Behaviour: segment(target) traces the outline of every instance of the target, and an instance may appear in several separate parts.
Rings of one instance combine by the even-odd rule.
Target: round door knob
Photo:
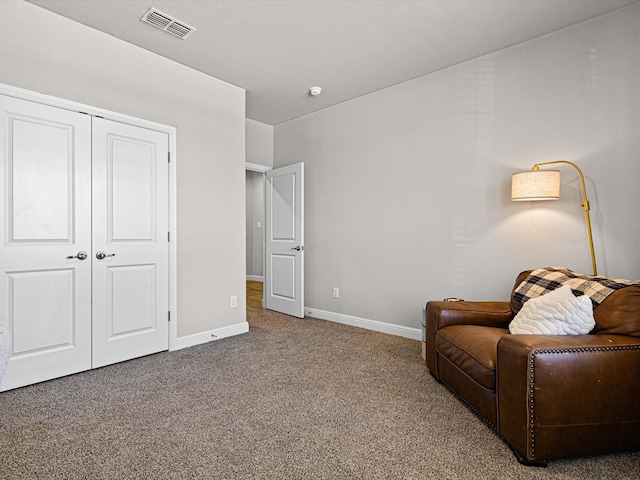
[[[88,256],[87,252],[81,251],[76,254],[77,255],[72,256],[68,256],[65,258],[69,259],[73,259],[76,258],[80,260],[84,260],[89,257]]]
[[[96,258],[99,260],[101,260],[107,257],[112,257],[116,255],[115,253],[109,254],[104,253],[106,252],[100,251],[96,253]]]

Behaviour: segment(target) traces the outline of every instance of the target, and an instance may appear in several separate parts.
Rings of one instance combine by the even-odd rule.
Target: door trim
[[[169,228],[170,232],[169,253],[169,290],[168,295],[170,315],[169,332],[169,352],[180,348],[178,340],[177,287],[177,173],[177,128],[88,105],[0,83],[0,94],[49,106],[100,117],[110,120],[161,132],[168,134],[169,138],[169,153],[170,157],[169,166]]]
[[[266,166],[258,164],[250,163],[246,162],[245,165],[245,170],[257,172],[261,173],[265,173],[273,169],[273,167]]]

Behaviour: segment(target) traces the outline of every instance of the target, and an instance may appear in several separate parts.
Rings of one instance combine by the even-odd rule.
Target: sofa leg
[[[540,467],[548,467],[547,460],[529,460],[525,457],[517,450],[510,445],[509,446],[520,464],[527,466]]]

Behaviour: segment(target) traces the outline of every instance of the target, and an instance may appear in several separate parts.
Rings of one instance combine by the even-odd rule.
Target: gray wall
[[[71,21],[25,2],[3,1],[0,7],[4,26],[0,31],[0,82],[19,87],[177,127],[177,178],[178,266],[178,338],[245,322],[245,242],[244,233],[245,197],[244,192],[245,172],[245,94],[243,90]],[[232,294],[238,296],[238,308],[229,309],[229,298]]]
[[[246,121],[246,162],[260,165],[268,167],[273,167],[273,127],[269,125],[247,118]]]
[[[306,307],[419,329],[422,307],[427,300],[455,296],[471,300],[506,300],[518,271],[552,265],[563,265],[580,272],[590,273],[591,269],[576,171],[562,166],[562,199],[556,202],[510,202],[510,174],[529,169],[535,163],[565,158],[578,164],[584,170],[591,206],[599,273],[640,280],[640,187],[640,3],[628,8],[564,30],[274,127],[274,166],[305,161]],[[340,287],[340,299],[332,298],[332,286]]]

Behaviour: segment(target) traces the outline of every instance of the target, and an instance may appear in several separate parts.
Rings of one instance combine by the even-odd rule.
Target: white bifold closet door
[[[5,390],[168,349],[168,134],[0,95],[2,169],[0,173],[0,196],[3,202],[0,221],[0,320],[8,324],[13,340],[13,353],[1,384]]]

